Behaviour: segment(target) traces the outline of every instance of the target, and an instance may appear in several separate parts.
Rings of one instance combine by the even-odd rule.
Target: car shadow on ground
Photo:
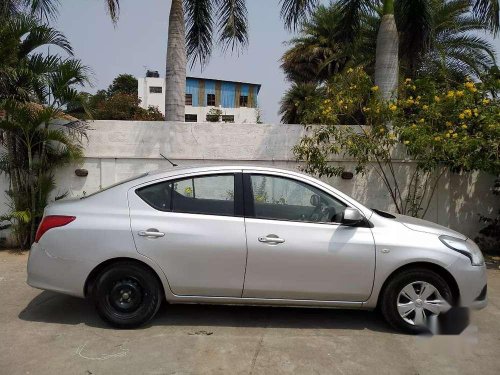
[[[249,328],[280,328],[303,329],[334,329],[370,330],[380,332],[394,332],[385,322],[379,313],[371,311],[310,308],[263,307],[257,306],[234,306],[189,304],[183,305],[171,305],[164,303],[155,318],[142,328],[154,326],[244,327]],[[47,291],[43,291],[32,300],[19,314],[20,320],[71,325],[81,324],[106,329],[111,328],[100,319],[91,301]]]

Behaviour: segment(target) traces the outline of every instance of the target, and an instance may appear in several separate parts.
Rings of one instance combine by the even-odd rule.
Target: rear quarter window
[[[171,205],[172,183],[168,181],[144,187],[137,189],[136,192],[139,197],[152,207],[158,210],[165,211],[171,211]]]
[[[214,175],[200,176],[168,181],[146,186],[136,190],[137,195],[150,206],[157,210],[184,213],[229,216],[235,215],[235,181],[233,173],[226,175]]]

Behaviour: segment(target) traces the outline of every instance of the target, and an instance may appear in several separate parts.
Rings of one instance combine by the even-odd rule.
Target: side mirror
[[[355,226],[359,224],[364,220],[364,216],[357,209],[348,207],[344,210],[342,221],[341,219],[341,224],[347,226]]]

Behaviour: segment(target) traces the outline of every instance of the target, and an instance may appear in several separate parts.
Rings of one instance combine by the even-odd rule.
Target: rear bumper
[[[54,291],[79,297],[84,297],[84,285],[88,274],[87,270],[92,269],[92,265],[82,260],[66,259],[54,256],[48,252],[38,243],[34,243],[30,250],[27,268],[27,284],[35,288]]]

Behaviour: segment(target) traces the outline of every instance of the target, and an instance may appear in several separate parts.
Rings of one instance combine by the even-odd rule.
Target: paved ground
[[[27,256],[0,251],[0,374],[270,374],[482,374],[500,374],[500,271],[489,270],[489,291],[490,303],[488,308],[472,315],[472,323],[461,336],[415,337],[392,332],[377,314],[359,311],[242,307],[220,307],[191,305],[163,307],[154,321],[146,328],[130,331],[112,330],[101,323],[90,303],[79,299],[33,289],[25,284]]]

